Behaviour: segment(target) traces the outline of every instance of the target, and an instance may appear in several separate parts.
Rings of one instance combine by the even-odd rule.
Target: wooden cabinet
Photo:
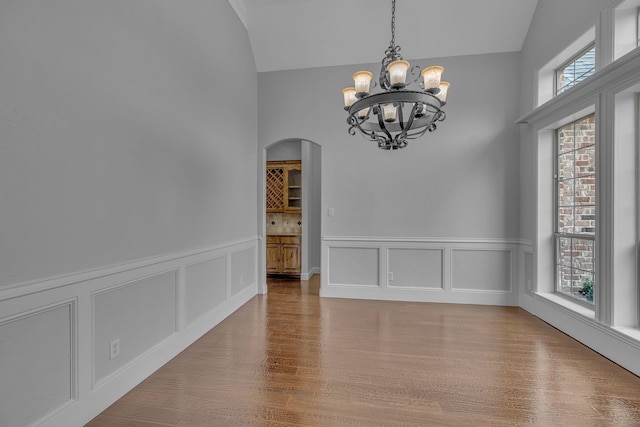
[[[284,212],[301,212],[302,206],[302,169],[299,161],[297,165],[293,165],[287,168],[285,173],[284,190]]]
[[[268,161],[266,171],[266,212],[301,212],[302,206],[302,170],[301,161],[296,160],[290,161]]]
[[[301,272],[301,236],[267,236],[266,249],[266,268],[267,274],[295,274],[299,275]]]

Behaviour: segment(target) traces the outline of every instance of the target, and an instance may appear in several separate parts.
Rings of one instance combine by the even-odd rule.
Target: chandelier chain
[[[392,35],[391,40],[389,47],[385,51],[385,56],[382,60],[382,66],[379,79],[380,84],[383,89],[388,90],[390,88],[388,79],[387,66],[392,62],[396,60],[402,59],[400,52],[402,47],[396,46],[395,41],[395,19],[396,1],[392,0],[391,34]]]
[[[391,29],[392,37],[391,42],[391,46],[395,46],[395,17],[396,1],[392,0],[392,10]]]

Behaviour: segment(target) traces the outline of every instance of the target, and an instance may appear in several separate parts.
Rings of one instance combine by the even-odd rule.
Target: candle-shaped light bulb
[[[362,119],[366,118],[369,112],[370,108],[371,107],[369,107],[362,109],[357,112],[357,117],[361,119]]]
[[[353,74],[354,84],[356,92],[356,97],[360,98],[369,94],[370,88],[371,79],[373,78],[373,74],[368,71],[359,71]]]
[[[410,63],[404,60],[397,60],[392,62],[387,66],[387,70],[389,74],[390,86],[394,89],[400,89],[406,87],[406,78],[407,72],[410,66]]]
[[[347,109],[356,102],[357,98],[356,97],[356,91],[355,87],[348,87],[343,89],[344,105],[345,109]]]
[[[384,121],[388,122],[392,122],[395,121],[397,112],[396,109],[395,105],[392,103],[387,103],[389,104],[384,104],[381,106],[382,110],[383,116]]]
[[[445,101],[446,102],[447,95],[449,87],[450,87],[450,83],[445,81],[441,81],[439,86],[440,92],[436,95],[444,105]]]
[[[441,76],[444,70],[444,68],[440,66],[433,66],[426,68],[420,73],[423,78],[424,88],[426,90],[438,88],[440,84]]]

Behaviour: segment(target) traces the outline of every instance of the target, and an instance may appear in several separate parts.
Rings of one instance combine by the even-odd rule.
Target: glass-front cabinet
[[[289,168],[286,169],[285,184],[285,195],[284,212],[292,212],[301,211],[302,205],[302,173],[300,164],[298,161],[298,165],[293,165]]]

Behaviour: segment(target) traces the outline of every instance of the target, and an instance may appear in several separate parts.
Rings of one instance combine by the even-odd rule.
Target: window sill
[[[595,309],[590,308],[578,303],[573,302],[569,300],[559,296],[553,293],[537,292],[536,296],[564,309],[569,311],[580,315],[588,319],[595,321]]]
[[[595,320],[595,309],[591,309],[582,305],[568,300],[553,293],[537,292],[535,297],[562,311],[569,315],[582,320],[599,330],[639,350],[640,350],[640,328],[630,327],[624,327],[620,326],[616,327],[607,326],[599,323]]]
[[[637,346],[637,343],[640,343],[640,329],[631,327],[623,327],[619,326],[617,327],[613,327],[612,329],[625,336],[635,341]]]

